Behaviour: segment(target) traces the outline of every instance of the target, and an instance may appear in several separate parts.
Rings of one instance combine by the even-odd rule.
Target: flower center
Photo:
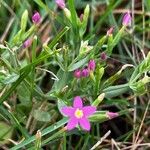
[[[75,112],[75,117],[78,118],[82,118],[83,116],[83,111],[77,108],[77,110]]]

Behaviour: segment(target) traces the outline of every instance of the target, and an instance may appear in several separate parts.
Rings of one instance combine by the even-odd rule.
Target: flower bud
[[[130,13],[128,12],[124,14],[122,23],[124,26],[128,26],[131,22],[131,18],[132,20]]]
[[[36,24],[38,24],[40,22],[41,18],[40,14],[37,12],[35,12],[32,17],[32,22]]]
[[[108,36],[112,35],[114,28],[115,27],[111,27],[107,32],[107,36]]]
[[[81,71],[82,70],[78,69],[74,71],[74,77],[77,78],[81,78]]]
[[[65,1],[63,0],[55,0],[55,2],[60,9],[64,9],[65,7]]]
[[[31,39],[27,39],[23,44],[23,48],[27,48],[31,46],[32,42]]]
[[[40,130],[38,130],[36,134],[36,139],[39,140],[40,140],[42,135]]]
[[[89,70],[86,68],[84,68],[81,73],[82,75],[82,77],[88,77],[89,75]]]
[[[100,55],[101,60],[103,60],[103,61],[107,59],[107,56],[105,52],[102,52]]]
[[[90,71],[94,71],[96,66],[95,61],[96,60],[90,60],[88,64],[88,68]]]
[[[112,112],[108,112],[106,113],[109,119],[111,119],[119,116],[119,114],[117,113]]]
[[[83,19],[84,14],[81,14],[80,16],[80,20],[82,23]]]
[[[103,94],[100,94],[96,100],[92,103],[92,106],[96,106],[97,107],[103,100],[105,96],[105,93],[101,93]]]
[[[71,21],[71,14],[70,10],[69,10],[66,8],[63,9],[63,10],[66,17]]]

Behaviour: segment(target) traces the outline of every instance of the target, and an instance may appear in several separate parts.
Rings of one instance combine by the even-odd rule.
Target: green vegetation
[[[0,21],[1,25],[0,30],[0,149],[6,149],[15,150],[19,149],[36,150],[48,149],[57,150],[69,150],[74,149],[78,150],[97,149],[119,149],[123,150],[130,149],[135,150],[139,148],[146,149],[150,147],[149,133],[150,127],[150,120],[149,116],[150,112],[150,96],[149,92],[150,80],[150,54],[149,50],[150,46],[149,38],[150,8],[150,0],[133,0],[129,1],[119,0],[66,0],[64,4],[62,0],[0,0]],[[96,113],[94,109],[90,116],[86,114],[86,110],[78,109],[71,116],[77,118],[79,125],[70,130],[68,126],[69,116],[65,116],[63,108],[76,109],[73,99],[77,96],[81,96],[84,107],[89,106],[92,108],[96,107]],[[80,119],[85,116],[90,122],[90,131],[86,131],[86,123],[80,123]]]

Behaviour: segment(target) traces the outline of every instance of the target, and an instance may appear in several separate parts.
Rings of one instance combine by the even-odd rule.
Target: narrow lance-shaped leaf
[[[22,16],[21,21],[21,29],[23,33],[26,29],[28,18],[28,12],[29,11],[25,10]]]

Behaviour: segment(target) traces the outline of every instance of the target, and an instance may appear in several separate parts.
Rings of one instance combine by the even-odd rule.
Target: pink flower
[[[89,70],[86,68],[84,68],[81,73],[82,77],[88,77],[89,75]]]
[[[78,69],[74,71],[74,77],[77,78],[81,78],[81,71],[82,70]]]
[[[131,18],[132,20],[130,13],[128,12],[124,14],[122,23],[124,26],[128,26],[131,22]]]
[[[32,17],[32,22],[36,24],[38,24],[40,21],[41,17],[39,13],[37,12],[35,12]]]
[[[27,39],[23,44],[23,48],[27,48],[31,46],[32,42],[31,39]]]
[[[65,1],[63,0],[55,0],[56,3],[58,7],[60,7],[62,9],[66,8],[65,7]]]
[[[120,116],[119,115],[118,113],[111,112],[107,112],[107,115],[109,118],[110,119]]]
[[[73,107],[68,107],[66,106],[62,108],[62,111],[64,115],[69,117],[69,122],[68,120],[67,128],[68,130],[72,130],[74,128],[79,124],[80,124],[80,126],[84,129],[88,131],[90,130],[90,122],[88,121],[88,117],[94,113],[95,113],[96,109],[96,107],[92,106],[84,106],[83,108],[82,98],[81,100],[80,96],[76,96],[74,99],[73,103]]]
[[[96,60],[90,60],[88,64],[88,68],[90,71],[94,71],[96,66],[95,61]]]

